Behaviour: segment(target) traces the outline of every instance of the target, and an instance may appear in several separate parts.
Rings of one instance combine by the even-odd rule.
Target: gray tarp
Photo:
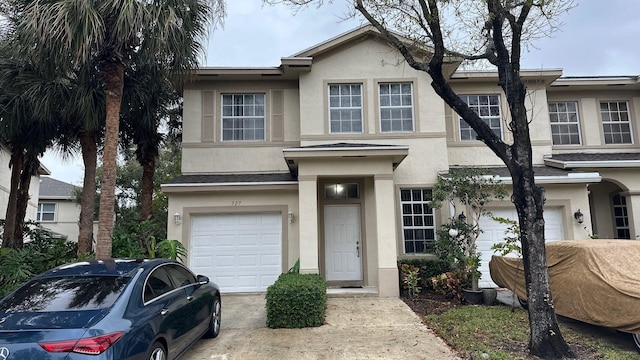
[[[546,245],[548,270],[555,309],[557,314],[588,323],[632,333],[640,333],[640,241],[622,240],[577,240],[551,242]],[[522,261],[516,258],[493,256],[489,264],[491,277],[498,286],[510,289],[520,298],[527,299]]]

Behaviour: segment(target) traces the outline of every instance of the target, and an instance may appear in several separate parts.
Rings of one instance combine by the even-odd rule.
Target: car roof
[[[128,276],[139,269],[149,269],[163,263],[176,263],[175,261],[166,259],[109,259],[105,260],[92,260],[62,265],[42,273],[39,277],[83,276],[94,276],[98,275],[105,276]]]

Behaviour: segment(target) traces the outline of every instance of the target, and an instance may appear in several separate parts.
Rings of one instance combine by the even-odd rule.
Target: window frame
[[[399,189],[399,210],[401,226],[402,254],[407,255],[412,255],[427,254],[431,253],[429,247],[425,246],[424,242],[431,243],[430,247],[434,246],[437,235],[437,222],[435,210],[430,204],[432,200],[432,188],[422,187],[404,187]],[[414,197],[414,191],[420,191],[421,200],[416,200]],[[403,192],[409,192],[410,196],[410,200],[403,200]],[[421,230],[424,235],[422,239],[415,239],[416,235],[420,234]],[[405,212],[405,206],[411,206],[411,213]],[[414,212],[416,205],[420,207],[421,213]],[[407,239],[408,231],[412,231],[412,239]],[[410,220],[407,218],[411,218],[412,224],[410,225],[406,224],[405,220]],[[408,251],[408,241],[411,245],[414,251]],[[417,251],[418,247],[417,243],[421,243],[421,251]],[[418,220],[423,223],[415,226],[415,221]],[[432,235],[430,239],[427,235],[430,231]],[[429,193],[425,201],[425,192]],[[428,211],[424,212],[426,206]],[[429,223],[428,218],[430,218],[430,225]]]
[[[331,82],[327,83],[326,92],[327,90],[327,104],[328,134],[364,134],[365,130],[364,111],[365,113],[365,95],[364,93],[365,87],[363,82],[355,81],[347,81],[343,82]],[[332,110],[343,111],[355,111],[359,110],[360,114],[360,124],[359,122],[360,130],[358,131],[334,131],[332,125],[334,121],[332,118]],[[360,90],[359,96],[360,100],[360,106],[332,106],[332,98],[337,97],[340,104],[341,105],[343,96],[341,92],[341,86],[358,86]],[[352,124],[351,128],[357,122],[351,118],[351,120],[335,119],[341,124],[341,128],[343,122],[348,122]],[[339,92],[337,95],[332,95],[332,87],[338,86]],[[349,97],[351,104],[353,96],[350,92]]]
[[[37,214],[36,218],[38,222],[56,222],[57,218],[57,210],[58,208],[57,203],[53,202],[39,202],[38,205],[37,210]],[[53,211],[44,211],[43,209],[45,205],[53,205]],[[47,219],[48,220],[43,220],[43,215],[45,214],[53,214],[53,216],[51,220]]]
[[[377,83],[378,97],[378,115],[379,119],[378,124],[381,133],[410,133],[415,132],[415,108],[414,85],[412,81],[381,81]],[[404,123],[406,120],[404,117],[403,110],[409,110],[410,115],[411,129],[404,129]],[[407,95],[403,93],[403,85],[409,85],[409,104],[407,105],[402,103]],[[392,85],[399,85],[401,93],[397,94],[392,93]],[[393,97],[395,96],[399,96],[401,104],[399,105],[392,105]],[[401,114],[400,120],[392,117],[394,110],[399,110]],[[390,110],[390,115],[388,119],[383,119],[383,110]],[[400,130],[394,130],[392,124],[400,122]],[[389,98],[388,105],[383,105],[383,95]],[[385,94],[383,94],[382,87],[384,86],[389,86],[389,91]],[[384,122],[389,122],[389,130],[385,130]]]
[[[625,100],[600,100],[598,103],[599,107],[599,111],[602,127],[603,145],[632,145],[635,143],[633,133],[633,129],[631,116],[632,114],[629,101]],[[615,125],[617,124],[624,127],[625,123],[628,127],[629,142],[607,142],[607,135],[611,136],[618,135],[622,136],[627,133],[625,132],[608,133],[605,129],[606,125]],[[627,120],[611,120],[613,114],[618,114],[619,119],[623,113],[626,113]],[[624,104],[626,108],[625,112],[619,111],[620,104]],[[616,103],[618,110],[612,111],[610,105]],[[603,104],[607,104],[608,111],[604,112],[602,108]],[[608,114],[609,119],[605,121],[605,114]]]
[[[251,92],[224,92],[220,93],[220,141],[224,143],[237,142],[267,142],[267,100],[268,102],[267,92],[261,91],[253,91]],[[245,127],[247,121],[251,120],[256,121],[262,120],[262,139],[239,139],[235,138],[236,131],[240,131],[244,138],[245,131],[250,130],[255,132],[261,129],[255,126],[252,128]],[[254,115],[244,115],[245,109],[252,107],[255,109],[259,107],[256,105],[262,105],[262,115],[256,115],[254,110]],[[244,98],[248,96],[254,96],[254,103],[245,104]],[[231,130],[225,128],[225,120],[231,120],[233,123]],[[225,129],[232,132],[233,139],[225,139]],[[256,96],[262,96],[262,104],[257,104],[255,100]],[[243,115],[238,115],[234,112],[238,107],[242,108]],[[229,106],[232,110],[232,115],[225,115],[225,110]],[[231,104],[225,104],[225,97],[231,97]],[[242,98],[242,103],[238,104],[234,103],[235,98]],[[236,121],[240,121],[242,126],[236,129]]]
[[[552,146],[571,146],[582,145],[581,125],[580,122],[579,105],[577,101],[548,101],[547,106],[549,117],[552,140]],[[573,134],[572,132],[564,133],[558,133],[554,132],[554,128],[565,126],[573,126],[574,124],[577,128],[578,143],[556,143],[555,140],[555,136],[559,136],[559,140],[562,142],[562,136],[569,136],[570,141]],[[568,110],[568,105],[572,103],[575,107],[575,122],[569,121],[571,116],[572,112]],[[558,110],[559,104],[564,104],[566,110],[562,111]],[[560,121],[560,115],[566,115],[568,121]],[[552,111],[550,108],[553,103],[556,107],[556,111]],[[555,113],[557,121],[553,122],[552,118]]]
[[[473,111],[476,105],[470,104],[469,98],[474,97],[478,98],[477,108],[478,107],[485,105],[489,106],[489,115],[482,115],[477,111],[475,111],[482,120],[489,125],[493,132],[500,136],[500,139],[504,140],[503,116],[501,94],[464,94],[459,96]],[[476,132],[462,117],[458,115],[459,120],[458,123],[459,128],[458,131],[459,140],[463,142],[470,141],[477,141],[477,132],[474,138],[472,135]],[[499,135],[493,130],[497,128],[491,126],[490,120],[497,118],[499,126]],[[491,116],[491,106],[498,108],[499,114],[496,116]],[[487,97],[487,104],[480,104],[480,97]],[[470,139],[463,138],[463,131],[469,132]],[[496,98],[498,102],[497,104],[491,104],[491,100],[492,96]]]

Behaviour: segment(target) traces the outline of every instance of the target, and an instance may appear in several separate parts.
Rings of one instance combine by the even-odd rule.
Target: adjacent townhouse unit
[[[484,166],[509,186],[511,180],[502,162],[477,138],[475,133],[431,88],[428,74],[414,70],[371,26],[363,26],[282,60],[279,67],[249,68],[203,68],[195,71],[195,81],[184,89],[182,175],[161,186],[169,198],[168,238],[180,239],[189,251],[186,261],[194,271],[210,276],[226,292],[261,292],[300,259],[300,272],[322,274],[332,287],[359,287],[382,296],[399,296],[398,258],[428,257],[439,226],[455,215],[447,207],[435,210],[430,206],[431,190],[439,176],[459,166]],[[640,231],[640,154],[638,124],[640,116],[640,83],[637,76],[563,78],[561,69],[522,71],[528,90],[528,105],[537,183],[545,188],[546,240],[602,238],[636,238]],[[450,63],[450,79],[454,88],[506,142],[511,142],[508,109],[495,72],[457,70],[458,63]],[[477,243],[482,254],[481,285],[492,286],[487,267],[491,244],[504,238],[505,226],[485,217],[480,224],[484,231]],[[508,199],[489,204],[495,216],[517,218],[512,203]]]
[[[40,178],[40,189],[38,203],[37,221],[46,229],[52,232],[55,237],[63,238],[67,240],[77,242],[79,231],[79,225],[78,225],[81,209],[80,205],[76,199],[82,188],[47,176]]]

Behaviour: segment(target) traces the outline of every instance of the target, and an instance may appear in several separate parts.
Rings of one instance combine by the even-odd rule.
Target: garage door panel
[[[192,216],[191,255],[191,267],[197,272],[208,276],[219,285],[222,292],[250,292],[263,291],[276,280],[282,271],[282,215],[278,213],[267,213],[263,214],[227,214]]]

